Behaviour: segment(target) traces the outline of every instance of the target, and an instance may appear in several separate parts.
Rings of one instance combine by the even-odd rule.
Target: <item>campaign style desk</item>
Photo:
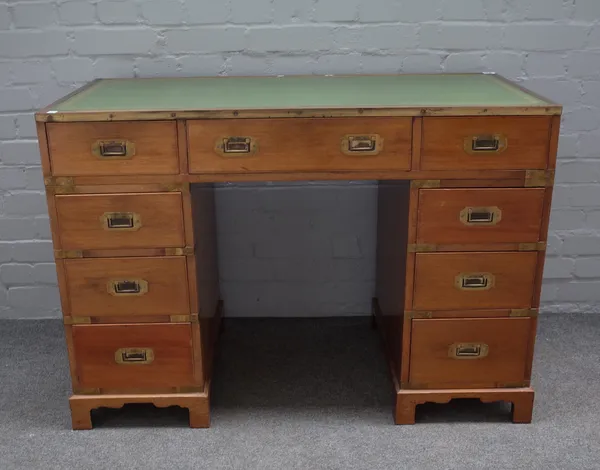
[[[322,76],[316,77],[137,79],[97,80],[36,114],[73,387],[71,403],[73,429],[91,429],[91,409],[145,402],[161,407],[176,405],[189,409],[191,427],[209,427],[209,399],[212,357],[221,313],[216,255],[215,218],[212,182],[260,180],[379,180],[377,278],[373,312],[384,339],[396,389],[395,421],[400,424],[414,423],[416,404],[471,397],[487,402],[501,400],[513,403],[513,422],[531,421],[534,394],[530,381],[561,111],[561,107],[492,75]]]

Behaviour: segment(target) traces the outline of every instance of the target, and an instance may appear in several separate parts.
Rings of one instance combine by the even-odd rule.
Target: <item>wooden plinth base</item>
[[[189,423],[191,428],[206,428],[210,427],[209,398],[208,391],[200,393],[158,394],[134,394],[112,395],[72,395],[69,400],[72,418],[72,429],[77,430],[87,430],[92,429],[91,410],[102,407],[113,408],[120,408],[129,403],[149,403],[162,408],[172,406],[177,406],[189,409]]]
[[[477,398],[486,403],[498,401],[512,402],[512,422],[517,423],[531,423],[534,399],[534,392],[532,388],[506,388],[504,389],[484,389],[462,390],[396,390],[396,397],[395,420],[396,424],[415,424],[415,418],[416,406],[427,402],[440,403],[448,403],[451,399],[466,398]]]

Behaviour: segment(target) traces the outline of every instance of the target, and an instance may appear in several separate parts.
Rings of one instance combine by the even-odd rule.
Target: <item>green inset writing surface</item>
[[[356,76],[227,77],[135,79],[118,79],[100,80],[87,89],[54,106],[49,112],[116,111],[263,109],[420,107],[461,107],[544,106],[548,103],[492,75],[478,74],[433,74],[427,75]]]

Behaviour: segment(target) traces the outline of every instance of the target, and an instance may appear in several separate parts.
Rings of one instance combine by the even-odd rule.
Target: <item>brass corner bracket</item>
[[[69,194],[75,192],[75,182],[73,177],[44,177],[44,183],[46,190],[49,194]]]
[[[511,309],[509,316],[512,317],[537,317],[540,310],[536,309],[513,309],[512,311]]]
[[[518,251],[542,251],[546,250],[547,244],[546,242],[536,242],[532,243],[520,243],[518,246]]]
[[[434,316],[432,311],[405,311],[404,313],[405,317],[407,317],[411,319],[430,319]]]
[[[526,170],[524,186],[527,187],[549,187],[553,186],[554,182],[555,174],[555,170]]]
[[[163,185],[163,190],[167,192],[182,192],[186,193],[190,191],[190,183],[188,182],[179,182],[175,183],[167,183]]]
[[[193,314],[191,315],[170,315],[169,318],[171,323],[199,323],[199,321],[198,314]]]
[[[164,249],[165,255],[166,256],[190,256],[194,255],[195,250],[193,246],[187,246],[183,247],[173,248],[172,247]]]
[[[434,244],[409,244],[407,248],[408,253],[431,252],[435,252],[437,250],[437,246]]]
[[[530,385],[529,381],[524,381],[520,382],[500,382],[495,385],[499,388],[520,388],[527,387]]]
[[[54,250],[54,254],[56,259],[64,259],[83,258],[83,251],[79,250]]]
[[[411,188],[418,189],[422,189],[439,188],[441,185],[441,180],[412,180],[410,184]]]

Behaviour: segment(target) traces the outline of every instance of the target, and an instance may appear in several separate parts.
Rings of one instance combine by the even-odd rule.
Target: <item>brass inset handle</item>
[[[470,154],[497,154],[502,152],[507,149],[508,144],[507,137],[500,134],[494,134],[490,135],[479,135],[467,137],[464,140],[464,151]]]
[[[459,290],[474,291],[482,291],[491,289],[495,283],[495,276],[490,273],[461,273],[455,277],[455,285]]]
[[[455,359],[479,359],[483,358],[487,356],[489,352],[489,346],[484,343],[453,343],[449,348],[448,357]]]
[[[130,212],[105,212],[100,218],[104,229],[112,231],[136,231],[142,226],[140,214]]]
[[[353,156],[376,155],[380,153],[383,149],[383,139],[377,134],[366,134],[364,135],[345,135],[341,141],[341,149],[342,153]]]
[[[120,348],[115,351],[115,362],[118,364],[149,364],[153,362],[154,358],[154,352],[152,348]]]
[[[107,284],[107,290],[109,294],[116,296],[138,296],[146,294],[148,291],[148,281],[141,279],[132,279],[130,280],[110,280]]]
[[[125,140],[97,140],[92,146],[92,154],[103,159],[131,159],[135,154],[135,145],[133,142]]]
[[[258,149],[256,139],[246,136],[227,136],[218,139],[215,145],[215,152],[222,156],[231,157],[242,157],[252,155],[256,153]]]
[[[484,226],[495,225],[499,223],[502,217],[502,213],[501,209],[495,206],[489,206],[487,207],[465,207],[460,213],[459,219],[463,224],[471,226]]]

